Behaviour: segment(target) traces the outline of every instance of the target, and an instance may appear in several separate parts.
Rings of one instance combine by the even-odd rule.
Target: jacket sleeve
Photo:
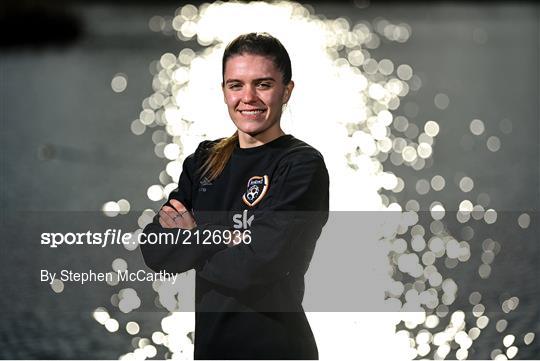
[[[268,188],[267,199],[261,201],[258,208],[253,212],[254,218],[251,224],[251,242],[247,244],[243,243],[217,252],[207,259],[198,271],[198,276],[218,285],[239,291],[245,290],[253,286],[259,286],[273,282],[287,276],[292,272],[303,276],[307,270],[318,238],[328,218],[329,188],[329,176],[321,154],[309,154],[309,155],[286,161],[275,173]]]
[[[217,251],[227,248],[225,244],[198,244],[194,242],[184,244],[185,234],[177,234],[183,229],[177,228],[163,228],[159,222],[159,213],[153,219],[153,221],[144,228],[143,233],[147,236],[152,233],[157,235],[164,234],[171,234],[173,239],[180,240],[175,244],[166,244],[165,242],[153,244],[141,243],[140,248],[145,262],[148,267],[156,272],[163,271],[174,273],[181,273],[189,270],[193,268],[199,263]],[[196,168],[195,153],[185,159],[179,180],[177,189],[170,193],[167,203],[172,199],[176,199],[183,203],[187,209],[192,209],[194,173]],[[193,235],[198,229],[200,233],[207,228],[211,231],[228,229],[221,225],[199,225],[190,231]]]

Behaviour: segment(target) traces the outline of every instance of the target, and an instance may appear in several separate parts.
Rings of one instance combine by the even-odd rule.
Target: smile
[[[245,115],[254,115],[259,114],[264,112],[265,110],[260,109],[256,109],[254,110],[240,110],[241,113]]]

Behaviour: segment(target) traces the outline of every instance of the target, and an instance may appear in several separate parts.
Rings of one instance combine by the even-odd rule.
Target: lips
[[[245,115],[254,115],[263,113],[266,110],[264,109],[251,109],[247,110],[248,109],[244,110],[239,110],[239,112]]]
[[[266,113],[266,109],[260,109],[254,108],[256,109],[244,109],[238,110],[241,115],[244,119],[251,120],[256,120],[261,119],[262,115]]]

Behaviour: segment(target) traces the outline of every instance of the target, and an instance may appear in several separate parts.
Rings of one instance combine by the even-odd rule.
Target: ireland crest
[[[269,183],[269,179],[267,175],[262,176],[254,176],[250,178],[247,184],[247,188],[242,198],[245,204],[251,207],[255,205],[260,202],[266,193],[268,188]]]

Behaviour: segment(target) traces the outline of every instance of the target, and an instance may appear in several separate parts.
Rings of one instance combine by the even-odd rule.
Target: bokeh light
[[[111,87],[114,92],[119,93],[124,92],[127,87],[128,82],[127,79],[127,75],[120,73],[118,73],[112,78],[111,83]]]
[[[404,43],[412,36],[410,25],[378,18],[371,22],[363,21],[355,24],[344,18],[333,19],[315,14],[311,7],[292,2],[216,3],[198,6],[187,4],[177,10],[174,17],[151,16],[148,23],[150,31],[174,35],[184,46],[177,54],[167,52],[150,64],[153,93],[144,100],[138,117],[129,124],[132,134],[143,135],[148,127],[156,157],[166,159],[166,166],[156,177],[156,184],[147,185],[147,198],[154,202],[162,201],[175,188],[185,157],[193,152],[200,141],[231,135],[234,129],[224,108],[205,104],[222,104],[220,64],[223,47],[238,34],[253,31],[267,31],[281,39],[291,54],[296,90],[282,119],[285,131],[307,141],[322,152],[333,178],[331,210],[362,210],[403,212],[403,221],[392,236],[381,236],[381,247],[386,247],[389,270],[383,286],[388,310],[405,311],[384,321],[378,320],[371,323],[382,334],[391,329],[393,338],[385,340],[385,352],[395,352],[393,359],[424,357],[466,359],[473,344],[491,321],[500,334],[508,328],[508,321],[491,319],[479,291],[469,294],[470,310],[452,310],[461,287],[447,272],[470,259],[481,260],[476,272],[481,279],[489,279],[501,245],[488,237],[482,243],[482,254],[472,256],[470,250],[476,229],[469,222],[482,220],[486,226],[497,223],[499,215],[496,209],[488,207],[492,196],[481,192],[481,185],[465,174],[434,174],[429,172],[442,124],[439,120],[421,120],[419,104],[405,97],[422,87],[422,80],[409,64],[400,64],[392,59],[377,59],[371,51],[386,43]],[[161,320],[161,330],[152,332],[151,339],[140,339],[122,359],[142,359],[156,356],[158,350],[152,344],[165,346],[171,358],[189,358],[193,350],[192,339],[187,336],[194,328],[192,313],[176,312],[183,307],[177,297],[181,291],[173,284],[154,284],[156,304],[172,313]],[[462,120],[469,132],[460,139],[461,148],[471,151],[480,140],[491,153],[501,150],[501,137],[487,134],[483,120]],[[123,289],[111,299],[113,306],[125,313],[138,309],[141,301],[134,289]],[[346,350],[329,350],[323,341],[320,345],[321,355],[356,357],[380,356],[381,348]],[[492,358],[516,357],[515,335],[505,335],[502,349],[492,350]],[[104,203],[103,211],[108,217],[130,212],[130,203],[123,199]],[[120,326],[103,308],[94,312],[94,318],[111,332],[116,332]],[[450,106],[450,96],[442,90],[433,96],[433,105],[443,112]],[[121,92],[127,88],[127,76],[117,73],[110,84],[114,91]],[[156,212],[148,209],[140,213],[136,234],[151,221]],[[345,329],[350,326],[352,336],[359,328],[357,321],[371,316],[351,315],[341,326]],[[463,228],[454,235],[448,233],[444,221],[450,217],[455,218]],[[407,177],[388,171],[390,167],[406,167],[418,173],[418,177]],[[510,134],[514,128],[510,119],[502,119],[498,125],[502,134]],[[417,199],[406,199],[404,208],[392,194],[405,194],[411,188]],[[502,312],[513,311],[520,300],[509,297],[501,306]],[[461,195],[452,203],[440,200],[457,185]],[[488,40],[486,31],[478,27],[472,38],[480,44]],[[517,218],[518,226],[525,230],[532,222],[526,212]],[[140,333],[139,323],[129,321],[125,331],[133,335]],[[112,262],[112,270],[127,269],[127,263],[121,258]],[[318,335],[329,341],[335,330],[320,329]],[[341,92],[320,92],[320,82],[330,89],[349,89]],[[525,344],[533,343],[534,333],[528,333],[523,338]],[[426,201],[434,192],[441,192],[439,201]],[[472,311],[474,321],[466,321],[465,311]],[[310,322],[318,317],[323,318],[323,314],[310,314]],[[348,186],[352,183],[356,185],[353,193]],[[395,333],[398,322],[403,329]],[[306,42],[305,34],[310,34],[310,42]],[[125,248],[136,250],[136,244]]]

